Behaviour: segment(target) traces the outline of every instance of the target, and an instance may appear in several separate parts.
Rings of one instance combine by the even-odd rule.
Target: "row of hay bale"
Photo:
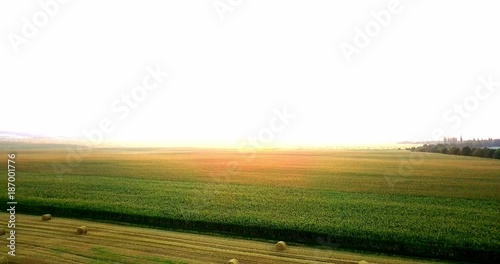
[[[286,243],[284,241],[280,241],[275,244],[275,250],[281,252],[286,251],[287,247]],[[77,228],[77,234],[82,235],[86,234],[88,230],[86,226],[81,226]],[[49,214],[45,214],[41,216],[43,221],[48,221],[52,219],[52,216]],[[229,264],[239,264],[239,261],[236,259],[231,259],[226,263]],[[0,228],[0,236],[2,236],[6,234],[6,230],[4,228]],[[362,260],[358,263],[361,264],[366,264],[369,263],[363,260]]]
[[[77,234],[82,235],[87,233],[87,227],[85,226],[81,226],[77,228]],[[42,220],[44,221],[48,221],[52,219],[52,216],[49,214],[46,214],[42,215]]]

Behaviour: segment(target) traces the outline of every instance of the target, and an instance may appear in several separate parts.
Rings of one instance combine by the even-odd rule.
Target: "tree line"
[[[406,148],[413,152],[423,152],[438,153],[455,155],[470,156],[488,158],[500,159],[500,149],[489,148],[485,147],[475,147],[465,146],[446,144],[425,144],[419,147]]]

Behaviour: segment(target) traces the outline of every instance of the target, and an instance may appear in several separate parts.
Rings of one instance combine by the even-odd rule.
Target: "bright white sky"
[[[352,61],[348,63],[341,49],[341,43],[353,45],[357,27],[364,31],[367,24],[374,25],[372,11],[388,10],[388,1],[342,1],[242,0],[221,0],[235,5],[221,20],[211,1],[79,1],[75,0],[59,7],[42,27],[24,43],[18,42],[18,54],[10,41],[13,34],[23,38],[23,27],[37,15],[43,23],[43,9],[37,1],[0,1],[0,62],[1,116],[0,131],[26,132],[47,135],[84,138],[84,131],[98,128],[101,121],[108,117],[113,123],[115,131],[103,133],[105,139],[115,141],[144,141],[183,146],[236,146],[243,140],[261,134],[268,141],[258,143],[273,146],[363,144],[430,139],[433,131],[441,127],[447,136],[480,137],[500,137],[500,84],[479,90],[482,99],[473,98],[480,76],[500,83],[500,1],[417,1],[401,0],[399,10],[368,44],[350,57]],[[155,90],[149,91],[144,100],[124,118],[112,108],[114,102],[132,91],[148,74],[145,67],[155,68],[157,64],[171,75]],[[273,110],[284,108],[295,117],[280,131],[272,132],[273,139],[269,139],[269,123],[275,115]],[[463,118],[453,110],[454,104],[464,104],[464,100],[471,105]],[[443,119],[449,108],[448,119]]]

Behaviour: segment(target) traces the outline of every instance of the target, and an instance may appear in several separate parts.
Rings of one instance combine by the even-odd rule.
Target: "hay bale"
[[[6,234],[6,232],[5,228],[0,228],[0,236],[2,236]]]
[[[227,264],[239,264],[239,261],[236,259],[233,259],[229,260]]]
[[[51,215],[49,214],[45,214],[43,215],[42,216],[42,220],[46,221],[51,220]]]
[[[77,230],[77,234],[82,235],[87,233],[87,227],[85,226],[80,226],[82,227],[78,227]]]
[[[369,264],[367,261],[363,260],[362,260],[357,263],[359,264]]]
[[[275,247],[277,251],[282,251],[286,250],[287,246],[285,242],[283,241],[279,241],[276,245]]]

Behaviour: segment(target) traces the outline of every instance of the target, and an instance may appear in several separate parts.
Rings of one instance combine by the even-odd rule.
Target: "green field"
[[[17,148],[17,164],[16,196],[19,212],[38,214],[49,212],[55,215],[127,222],[169,228],[196,230],[259,238],[284,240],[320,246],[328,246],[425,257],[489,262],[500,260],[500,160],[485,159],[426,153],[412,154],[406,151],[356,150],[306,151],[278,150],[260,151],[252,158],[246,154],[223,150],[173,149],[95,149],[78,162],[67,163],[69,153],[57,145],[39,149]],[[62,175],[54,171],[54,163],[72,168]],[[227,170],[229,164],[238,164],[236,169]],[[0,171],[6,176],[6,165]]]

